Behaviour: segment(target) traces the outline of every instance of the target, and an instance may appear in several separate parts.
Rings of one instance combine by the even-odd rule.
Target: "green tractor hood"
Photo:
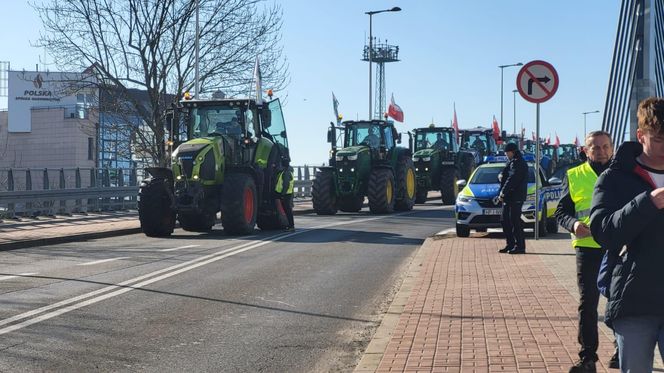
[[[368,146],[358,145],[359,146],[354,146],[343,148],[337,151],[337,155],[346,157],[347,156],[351,156],[358,155],[363,152],[369,152],[369,148]]]
[[[172,161],[173,174],[177,180],[185,179],[197,181],[204,185],[213,185],[223,181],[223,174],[224,160],[219,148],[216,144],[219,139],[216,137],[204,137],[190,140],[178,146],[173,154]]]

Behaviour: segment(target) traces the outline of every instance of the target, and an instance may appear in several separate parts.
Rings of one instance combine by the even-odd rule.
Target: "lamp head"
[[[399,7],[394,7],[390,9],[389,10],[389,11],[394,12],[395,12],[401,11],[401,8]]]

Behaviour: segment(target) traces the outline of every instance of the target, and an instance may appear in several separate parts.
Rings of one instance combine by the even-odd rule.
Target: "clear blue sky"
[[[560,0],[556,1],[502,0],[455,1],[451,0],[403,0],[399,1],[359,0],[314,1],[306,0],[281,0],[284,12],[283,43],[290,67],[291,83],[285,92],[274,92],[287,99],[284,114],[287,121],[293,164],[319,165],[327,160],[329,146],[326,142],[326,129],[333,117],[331,91],[337,96],[344,119],[366,118],[368,113],[368,65],[361,60],[369,26],[367,11],[401,6],[402,12],[377,14],[373,18],[373,35],[400,46],[400,61],[386,66],[388,100],[392,92],[405,114],[405,123],[396,125],[404,131],[434,123],[449,126],[455,102],[460,127],[489,126],[493,116],[500,117],[500,65],[539,59],[552,63],[561,78],[558,92],[551,100],[541,105],[541,136],[558,134],[562,142],[572,142],[575,136],[583,137],[583,112],[598,110],[602,113],[587,115],[587,130],[600,129],[620,4],[619,0]],[[29,45],[38,38],[39,20],[25,1],[11,1],[4,5],[0,18],[5,30],[0,50],[0,61],[10,61],[13,69],[33,69],[45,52]],[[504,69],[504,128],[512,132],[514,113],[513,91],[518,67]],[[535,129],[535,105],[522,100],[516,93],[516,128],[525,127],[527,136]]]

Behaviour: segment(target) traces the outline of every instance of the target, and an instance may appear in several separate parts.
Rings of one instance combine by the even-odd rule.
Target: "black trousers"
[[[294,227],[293,206],[293,194],[287,194],[281,196],[282,204],[285,213],[288,220],[288,226],[290,227]]]
[[[598,313],[597,309],[600,295],[597,285],[597,280],[601,262],[605,250],[597,248],[577,247],[576,253],[577,280],[580,297],[578,311],[578,341],[581,347],[579,354],[580,358],[588,358],[597,360],[598,336]]]
[[[523,227],[523,223],[521,217],[523,202],[504,202],[501,218],[501,222],[505,236],[506,236],[507,246],[516,248],[520,250],[525,250],[525,240]]]

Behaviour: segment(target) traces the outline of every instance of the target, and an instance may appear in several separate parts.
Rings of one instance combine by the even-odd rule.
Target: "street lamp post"
[[[594,110],[596,111],[592,111],[584,112],[582,113],[584,117],[584,135],[583,133],[584,139],[587,135],[586,126],[586,118],[587,114],[598,113],[599,113],[599,110]]]
[[[513,111],[513,121],[514,119],[513,128],[514,134],[516,134],[516,94],[518,91],[519,90],[515,89],[511,92],[513,92],[513,100],[514,104]]]
[[[497,66],[501,69],[501,104],[500,125],[500,129],[502,133],[503,127],[503,82],[504,84],[503,72],[504,68],[517,66],[521,66],[524,64],[520,62],[518,62],[519,63],[505,65],[501,65]]]
[[[369,15],[369,49],[368,53],[369,65],[369,115],[368,119],[371,120],[372,118],[372,56],[373,52],[372,37],[372,15],[387,12],[396,12],[401,11],[401,7],[394,7],[389,9],[374,11],[369,11],[364,13]]]

